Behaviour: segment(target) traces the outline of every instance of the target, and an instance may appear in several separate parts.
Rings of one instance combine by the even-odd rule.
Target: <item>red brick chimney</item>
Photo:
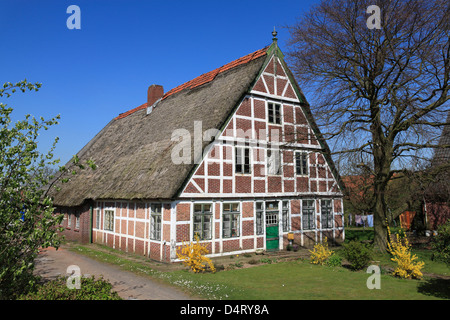
[[[156,101],[163,97],[164,93],[164,91],[163,86],[159,85],[154,85],[149,86],[148,91],[147,103],[147,107],[149,107],[153,105]]]

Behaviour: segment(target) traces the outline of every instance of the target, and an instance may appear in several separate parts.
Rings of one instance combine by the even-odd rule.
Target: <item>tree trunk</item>
[[[373,206],[374,222],[374,247],[383,253],[387,248],[387,210],[386,199],[385,197],[390,176],[390,170],[392,161],[393,141],[384,135],[381,126],[381,120],[378,106],[372,108],[372,120],[373,118],[371,129],[373,141],[374,180],[374,202]]]
[[[381,182],[375,182],[374,188],[375,190],[374,217],[374,244],[376,249],[382,252],[386,251],[387,245],[387,233],[386,210],[385,193],[385,188]]]

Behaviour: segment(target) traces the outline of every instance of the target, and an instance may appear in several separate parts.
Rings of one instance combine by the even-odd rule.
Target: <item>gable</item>
[[[258,93],[267,96],[272,96],[278,98],[282,98],[293,101],[300,102],[294,90],[294,88],[288,76],[284,66],[280,62],[280,61],[276,55],[273,55],[267,64],[265,68],[258,78],[252,90],[254,93]]]
[[[296,93],[295,85],[288,76],[288,71],[284,63],[275,54],[268,57],[251,86],[228,119],[219,136],[211,145],[211,150],[205,156],[183,187],[180,197],[228,197],[256,196],[313,194],[332,195],[341,194],[338,181],[326,156],[326,151],[320,143],[310,117],[305,111],[301,102],[304,98]],[[246,145],[250,145],[251,171],[243,174],[237,172],[236,163],[237,149]],[[279,150],[282,167],[281,174],[270,174],[270,161],[274,154],[270,151],[275,145]],[[308,159],[308,174],[296,174],[296,154],[300,152],[306,152]],[[280,124],[271,123],[268,104],[278,104],[282,120]]]

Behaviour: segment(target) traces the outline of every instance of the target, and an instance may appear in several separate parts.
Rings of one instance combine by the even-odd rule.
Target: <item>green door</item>
[[[266,250],[278,250],[279,248],[279,229],[278,225],[273,225],[275,226],[266,226]]]
[[[277,207],[273,208],[270,208],[273,210],[266,210],[266,250],[278,250],[279,248],[279,231],[278,218],[279,214],[278,210],[274,210],[272,209],[277,209]]]

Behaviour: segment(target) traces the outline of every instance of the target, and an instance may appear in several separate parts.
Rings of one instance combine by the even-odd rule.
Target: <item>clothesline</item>
[[[355,224],[356,226],[373,227],[373,216],[372,214],[370,215],[355,215]],[[351,226],[352,222],[352,215],[349,215],[349,223]]]

